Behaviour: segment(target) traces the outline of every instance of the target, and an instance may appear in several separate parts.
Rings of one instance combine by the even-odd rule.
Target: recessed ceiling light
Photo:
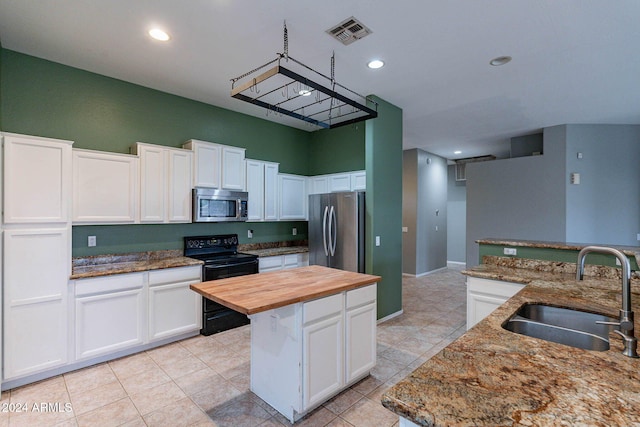
[[[311,91],[306,89],[303,89],[298,92],[298,94],[301,96],[309,96],[311,95]]]
[[[500,56],[495,58],[490,61],[490,65],[495,66],[499,66],[504,65],[508,63],[512,60],[512,56]]]
[[[463,152],[459,150],[455,150],[457,151],[454,151],[454,154],[458,155],[456,154],[460,154]]]
[[[152,28],[154,29],[149,30],[149,35],[153,38],[160,41],[167,41],[171,38],[170,37],[166,32],[162,30],[157,28]]]
[[[376,59],[371,61],[366,65],[370,68],[373,69],[378,69],[384,66],[384,62],[382,60]]]

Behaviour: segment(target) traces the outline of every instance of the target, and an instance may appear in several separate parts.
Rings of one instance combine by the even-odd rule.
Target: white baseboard
[[[466,268],[466,262],[448,261],[447,262],[447,266],[450,267],[461,267]]]
[[[447,268],[448,267],[443,267],[437,269],[422,273],[414,275],[412,274],[404,273],[401,275],[405,276],[415,278],[421,277],[435,273],[446,270]]]
[[[403,311],[402,309],[398,311],[384,317],[385,318],[378,319],[376,323],[379,324],[386,321],[401,315],[402,313],[403,315]]]

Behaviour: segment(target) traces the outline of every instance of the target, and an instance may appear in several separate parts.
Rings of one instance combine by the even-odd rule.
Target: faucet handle
[[[634,358],[638,358],[637,349],[637,339],[632,335],[628,335],[618,330],[614,330],[613,332],[619,335],[623,338],[624,344],[624,349],[622,353],[626,356]]]
[[[629,330],[634,328],[634,323],[626,319],[619,322],[596,321],[594,322],[597,324],[616,326],[618,326],[623,330]],[[616,332],[620,332],[618,331],[613,331]]]

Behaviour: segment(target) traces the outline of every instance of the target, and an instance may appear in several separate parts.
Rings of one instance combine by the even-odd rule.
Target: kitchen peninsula
[[[387,391],[382,398],[382,405],[400,416],[400,426],[490,425],[495,426],[518,425],[555,426],[560,425],[627,426],[640,424],[640,359],[627,357],[622,354],[622,340],[615,334],[609,335],[610,349],[603,351],[585,350],[522,335],[505,330],[502,326],[524,304],[541,304],[601,313],[617,318],[621,302],[621,285],[619,273],[615,267],[592,265],[586,271],[591,273],[582,281],[575,281],[575,264],[559,261],[556,255],[550,261],[485,255],[481,265],[464,272],[467,276],[522,284],[523,288],[455,341]],[[503,245],[508,247],[577,251],[586,245],[577,245],[523,241],[501,241],[492,239],[478,242],[487,245]],[[636,272],[631,279],[632,309],[640,313],[640,281]],[[623,252],[635,262],[639,248],[624,248]]]
[[[286,270],[255,274],[205,282],[191,285],[191,289],[207,298],[248,315],[251,320],[251,390],[293,423],[331,397],[368,375],[376,362],[376,284],[381,278],[376,276],[340,270],[315,265]]]

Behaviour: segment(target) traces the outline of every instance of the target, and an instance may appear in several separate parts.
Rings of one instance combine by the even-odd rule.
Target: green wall
[[[309,155],[309,175],[318,175],[359,170],[365,170],[365,123],[357,123],[333,129],[316,131],[310,134]]]
[[[367,272],[381,276],[382,280],[378,285],[378,317],[382,318],[402,310],[402,155],[402,110],[397,107],[378,98],[373,97],[378,104],[379,118],[366,121],[366,159],[367,181],[366,207],[367,213],[366,233],[367,249],[366,260]],[[380,247],[375,246],[375,236],[380,236]]]

